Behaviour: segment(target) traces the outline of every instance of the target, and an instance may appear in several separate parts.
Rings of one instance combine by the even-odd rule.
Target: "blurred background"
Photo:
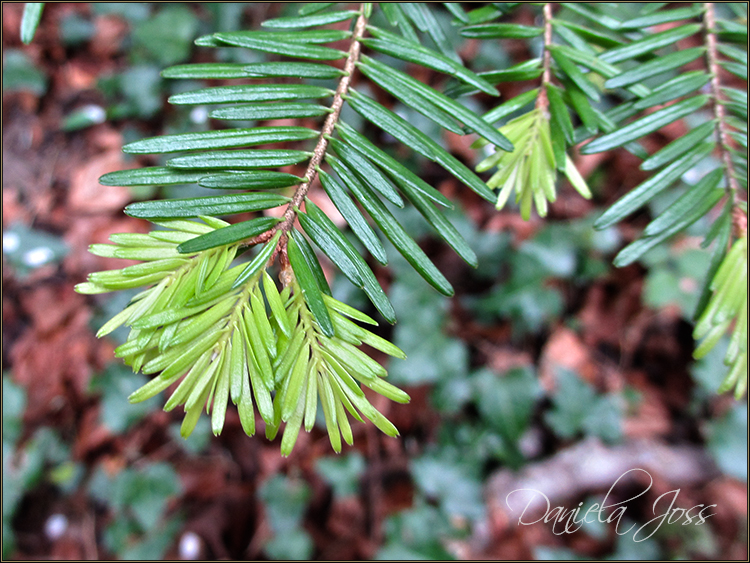
[[[205,417],[188,441],[179,437],[180,414],[161,411],[161,397],[130,406],[126,396],[147,381],[112,356],[124,333],[96,341],[95,331],[130,300],[132,293],[80,296],[72,288],[93,271],[121,266],[118,261],[88,255],[86,248],[116,232],[148,232],[148,223],[124,216],[123,205],[138,199],[203,195],[197,186],[138,189],[101,187],[97,177],[113,170],[159,163],[155,158],[123,155],[121,145],[147,136],[210,129],[207,111],[166,105],[167,95],[200,87],[199,82],[162,80],[160,70],[175,63],[213,61],[258,62],[264,55],[238,49],[201,49],[192,44],[200,33],[256,28],[264,18],[297,14],[294,3],[49,3],[32,45],[23,46],[18,36],[23,3],[2,3],[2,168],[3,558],[59,559],[372,559],[747,559],[747,404],[714,393],[727,370],[722,363],[726,343],[694,363],[691,317],[709,261],[698,245],[708,225],[698,222],[687,235],[651,252],[637,265],[615,271],[610,259],[649,222],[645,212],[614,228],[596,232],[591,225],[604,208],[645,178],[637,158],[622,150],[575,159],[595,196],[586,202],[565,184],[547,220],[522,221],[514,208],[499,212],[425,160],[400,151],[399,158],[458,204],[450,217],[479,256],[480,268],[471,269],[434,237],[416,212],[407,208],[397,215],[457,289],[453,300],[440,297],[390,248],[391,266],[376,270],[399,315],[398,325],[380,327],[409,357],[388,365],[391,381],[410,392],[409,406],[375,402],[402,432],[399,439],[386,438],[371,425],[354,425],[355,445],[335,455],[322,426],[300,437],[291,457],[281,458],[278,443],[245,436],[231,408],[223,434],[214,439]],[[526,500],[507,495],[520,487],[540,491],[553,507],[586,510],[601,501],[619,476],[637,467],[618,482],[607,503],[628,501],[618,529],[594,516],[562,533],[565,521],[518,525]],[[462,41],[446,12],[437,14],[465,61],[477,71],[507,67],[539,51],[534,41]],[[424,117],[396,103],[395,109],[472,166],[481,158],[462,137],[441,133]],[[702,121],[699,117],[669,126],[646,140],[650,154]],[[367,299],[331,269],[329,273],[336,297],[368,311]],[[678,510],[711,505],[705,524],[688,523]],[[500,84],[505,100],[532,84]],[[680,192],[676,189],[653,202],[654,210],[668,205]],[[700,166],[683,176],[684,184],[694,184],[703,174]],[[479,111],[492,108],[490,98],[468,101]],[[637,538],[619,532],[653,522]],[[520,13],[520,24],[534,21],[532,8]],[[394,152],[393,139],[373,139]],[[343,117],[358,126],[357,115],[345,113]],[[439,75],[418,76],[435,85]]]

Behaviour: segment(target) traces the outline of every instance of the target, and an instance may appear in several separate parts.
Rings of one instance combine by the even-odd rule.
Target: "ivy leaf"
[[[429,497],[436,499],[440,504],[444,512],[450,516],[477,519],[484,517],[485,510],[481,492],[481,483],[469,468],[460,462],[443,459],[429,455],[425,455],[412,462],[412,473],[420,490]]]
[[[333,489],[335,496],[340,497],[344,497],[356,494],[359,489],[359,480],[366,468],[366,463],[364,458],[357,450],[337,458],[329,457],[322,457],[317,460],[315,466],[316,471]]]
[[[708,439],[707,448],[723,472],[736,478],[741,481],[746,481],[748,470],[745,462],[747,455],[747,439],[748,433],[747,410],[740,405],[734,405],[724,416],[710,424],[708,430]]]
[[[499,431],[503,437],[512,443],[517,442],[529,426],[535,405],[541,393],[538,381],[532,370],[516,368],[500,376],[488,370],[483,370],[474,376],[473,380],[475,393],[480,413],[485,420]]]

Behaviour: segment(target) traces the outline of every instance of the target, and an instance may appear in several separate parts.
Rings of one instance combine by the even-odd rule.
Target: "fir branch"
[[[348,91],[356,64],[359,59],[361,47],[360,40],[364,33],[367,23],[363,6],[356,22],[351,40],[351,44],[344,67],[345,74],[340,81],[334,96],[330,113],[325,122],[304,177],[305,181],[299,185],[285,212],[283,221],[274,230],[281,230],[284,234],[279,242],[279,248],[286,247],[287,234],[292,227],[298,211],[311,185],[317,177],[317,171],[326,153],[329,137],[333,134],[335,126],[339,119],[345,96]]]
[[[704,23],[707,64],[711,78],[710,82],[711,88],[713,112],[716,120],[716,129],[718,140],[718,146],[721,160],[724,166],[727,180],[727,192],[736,208],[733,214],[733,223],[738,237],[747,232],[747,219],[741,211],[737,212],[736,202],[740,192],[739,185],[735,176],[735,169],[731,157],[729,136],[726,121],[726,112],[721,100],[721,87],[718,43],[715,31],[716,26],[714,2],[706,2],[704,6]]]
[[[748,217],[746,212],[738,205],[734,205],[732,212],[732,222],[736,237],[739,238],[746,237],[748,233]]]
[[[543,54],[543,60],[542,62],[543,70],[541,86],[536,102],[536,109],[540,109],[546,114],[548,109],[549,103],[547,95],[547,86],[551,81],[551,53],[549,48],[552,44],[552,3],[545,3],[543,7],[544,28],[543,41],[544,39]]]

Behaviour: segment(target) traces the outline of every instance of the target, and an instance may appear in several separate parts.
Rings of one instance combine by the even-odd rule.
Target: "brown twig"
[[[350,46],[343,70],[345,74],[341,79],[334,94],[331,110],[325,122],[305,173],[304,180],[297,188],[284,213],[282,220],[271,229],[244,242],[242,246],[250,246],[267,242],[278,232],[283,232],[268,263],[273,263],[278,256],[280,262],[282,283],[285,287],[293,278],[290,271],[286,248],[288,240],[288,232],[292,229],[298,212],[312,184],[317,177],[319,167],[326,153],[329,138],[333,134],[335,126],[338,121],[343,106],[344,98],[349,88],[354,70],[360,55],[361,45],[360,40],[364,34],[367,23],[363,5],[355,25]]]
[[[352,41],[344,67],[345,74],[342,78],[334,95],[331,111],[326,120],[304,177],[305,181],[299,185],[284,214],[283,221],[276,226],[276,231],[280,230],[285,234],[280,238],[279,246],[286,245],[286,234],[292,227],[298,210],[302,204],[311,185],[317,177],[317,169],[320,165],[325,154],[328,143],[328,138],[333,132],[340,115],[344,100],[350,84],[355,65],[359,58],[361,45],[359,40],[363,37],[367,21],[363,11],[357,19],[352,37]]]
[[[542,81],[535,107],[545,112],[547,111],[549,104],[546,88],[551,81],[551,54],[548,47],[552,44],[552,3],[545,3],[543,8],[544,26],[544,35],[543,33],[544,42],[542,66],[543,68]]]
[[[741,238],[747,236],[748,232],[748,215],[744,212],[740,206],[736,205],[733,210],[733,215],[732,219],[736,237]]]
[[[736,179],[734,164],[731,159],[729,135],[727,129],[725,108],[722,103],[719,58],[718,53],[717,38],[714,30],[716,25],[715,20],[714,3],[704,3],[704,22],[707,64],[711,79],[710,83],[711,87],[713,111],[716,121],[716,127],[720,157],[724,165],[727,181],[727,192],[735,204],[740,193],[739,184]],[[735,207],[733,215],[733,222],[737,236],[747,232],[747,219],[739,208]],[[740,228],[744,222],[744,229]]]

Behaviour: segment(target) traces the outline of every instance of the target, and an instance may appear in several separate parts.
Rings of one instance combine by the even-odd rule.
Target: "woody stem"
[[[747,218],[735,203],[740,191],[730,150],[731,144],[729,139],[728,126],[726,122],[726,111],[722,102],[720,72],[717,39],[715,32],[716,23],[715,18],[714,3],[705,3],[704,21],[707,63],[709,73],[711,77],[710,85],[711,89],[713,111],[716,122],[716,128],[720,157],[724,167],[727,181],[727,193],[735,204],[733,220],[737,237],[747,232]]]
[[[542,65],[543,70],[542,77],[542,82],[536,102],[536,108],[546,112],[548,108],[549,104],[547,93],[547,86],[551,81],[551,54],[548,47],[552,44],[552,3],[545,3],[543,7],[544,27],[544,31],[543,35],[544,45]]]
[[[298,210],[302,204],[310,187],[317,177],[317,170],[325,156],[329,137],[333,134],[334,128],[339,119],[345,96],[349,88],[354,70],[360,54],[361,45],[360,40],[364,33],[367,22],[364,13],[361,13],[356,22],[353,34],[352,41],[344,67],[345,74],[340,81],[334,96],[330,112],[325,122],[304,177],[304,182],[299,185],[284,214],[282,222],[277,225],[276,230],[280,230],[284,233],[280,240],[280,245],[286,245],[286,235],[292,227]]]

